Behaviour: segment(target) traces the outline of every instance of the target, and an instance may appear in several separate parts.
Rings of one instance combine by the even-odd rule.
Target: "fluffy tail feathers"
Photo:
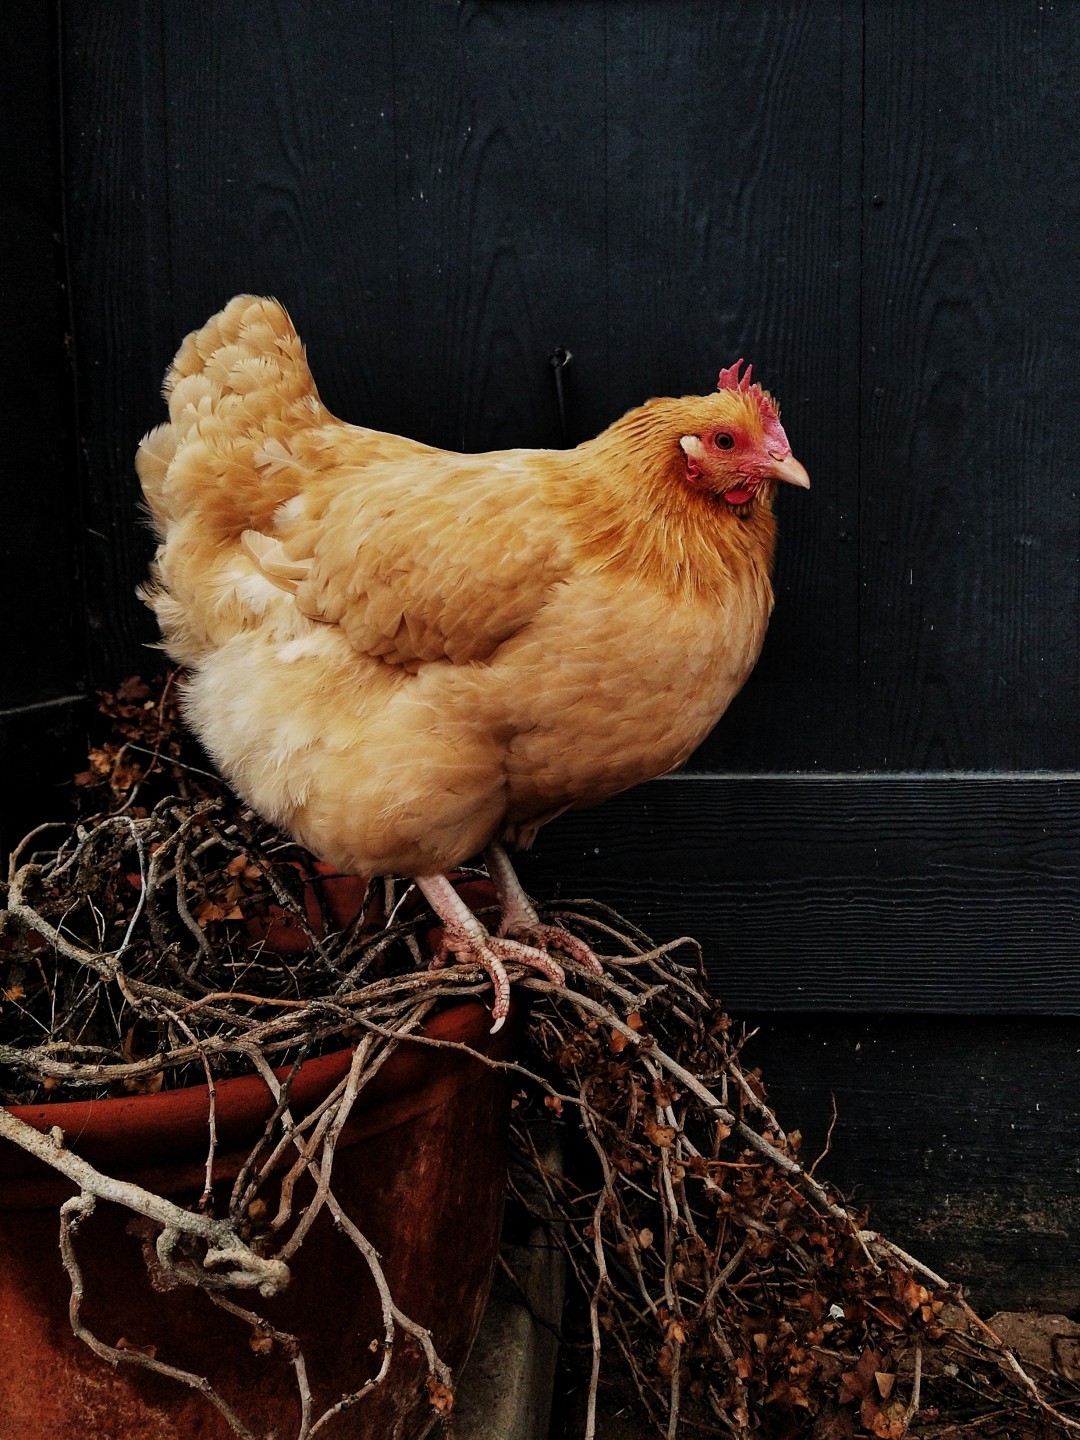
[[[144,437],[135,462],[159,540],[150,580],[138,593],[157,615],[166,651],[181,665],[196,668],[208,652],[261,621],[270,607],[288,598],[259,572],[258,564],[243,548],[245,530],[272,531],[275,510],[302,491],[307,473],[296,452],[332,418],[319,401],[299,339],[283,307],[274,300],[241,295],[185,339],[164,381],[170,420]]]
[[[330,418],[319,400],[301,342],[283,305],[272,299],[240,294],[183,342],[165,378],[164,394],[169,406],[169,421],[150,432],[143,440],[136,456],[136,468],[159,534],[163,537],[170,523],[202,495],[224,483],[232,490],[235,525],[242,528],[259,522],[252,485],[261,486],[257,470],[259,452],[287,447],[290,436]]]

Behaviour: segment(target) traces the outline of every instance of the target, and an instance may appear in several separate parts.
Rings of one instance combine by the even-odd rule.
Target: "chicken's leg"
[[[500,844],[492,843],[484,852],[484,861],[500,902],[501,920],[498,934],[539,948],[552,946],[597,973],[602,973],[602,964],[586,943],[563,927],[543,922],[521,884],[505,850]]]
[[[441,920],[444,928],[444,949],[454,953],[461,962],[479,964],[488,972],[494,989],[492,1034],[501,1029],[508,1013],[510,986],[504,963],[516,963],[533,967],[555,984],[565,983],[563,968],[541,949],[505,935],[492,936],[465,903],[445,876],[415,876],[415,882]]]

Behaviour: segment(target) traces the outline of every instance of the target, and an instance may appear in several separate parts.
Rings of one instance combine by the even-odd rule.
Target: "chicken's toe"
[[[555,949],[597,974],[603,973],[603,964],[586,942],[561,926],[544,923],[538,920],[534,923],[515,925],[510,929],[502,927],[500,934],[542,950]]]
[[[562,967],[541,949],[508,937],[489,936],[482,942],[472,935],[453,932],[449,926],[444,943],[445,950],[453,953],[460,965],[479,965],[486,971],[492,983],[494,993],[492,1034],[501,1029],[509,1012],[510,982],[505,967],[508,963],[534,968],[553,984],[565,984],[565,973]]]
[[[417,877],[417,883],[443,922],[443,940],[434,964],[445,964],[448,955],[453,954],[461,965],[480,965],[491,978],[494,993],[492,1034],[501,1029],[509,1011],[510,982],[505,969],[506,964],[524,965],[538,971],[553,984],[562,985],[565,981],[565,971],[545,950],[520,938],[501,935],[491,936],[444,877]]]

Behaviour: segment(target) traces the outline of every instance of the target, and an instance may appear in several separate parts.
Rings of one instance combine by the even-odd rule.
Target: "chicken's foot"
[[[502,1028],[509,1010],[510,983],[505,968],[506,963],[526,965],[538,970],[551,982],[562,985],[566,979],[562,967],[540,948],[502,934],[492,936],[465,903],[445,876],[417,876],[414,881],[442,922],[444,933],[443,951],[455,953],[460,963],[481,965],[491,978],[494,993],[492,1034]]]
[[[520,941],[539,948],[553,947],[596,973],[602,973],[602,963],[588,945],[563,927],[546,923],[541,920],[531,900],[522,887],[505,849],[494,842],[484,852],[484,859],[500,904],[501,920],[498,935]]]

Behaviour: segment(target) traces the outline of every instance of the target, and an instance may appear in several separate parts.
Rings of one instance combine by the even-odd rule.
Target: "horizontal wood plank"
[[[711,984],[734,1010],[1080,1014],[1080,777],[1073,775],[875,775],[675,776],[631,791],[598,810],[566,815],[541,832],[535,851],[521,861],[523,880],[540,897],[589,895],[612,904],[660,941],[687,933],[703,942]]]
[[[853,1204],[869,1210],[869,1222],[955,1283],[984,1311],[1031,1308],[1069,1314],[1080,1308],[1080,1138],[1080,1022],[1075,1019],[976,1017],[767,1016],[744,1052],[745,1064],[760,1067],[770,1099],[784,1127],[802,1131],[804,1157],[809,1164],[825,1149],[835,1104],[836,1117],[828,1153],[816,1174],[841,1188]]]

